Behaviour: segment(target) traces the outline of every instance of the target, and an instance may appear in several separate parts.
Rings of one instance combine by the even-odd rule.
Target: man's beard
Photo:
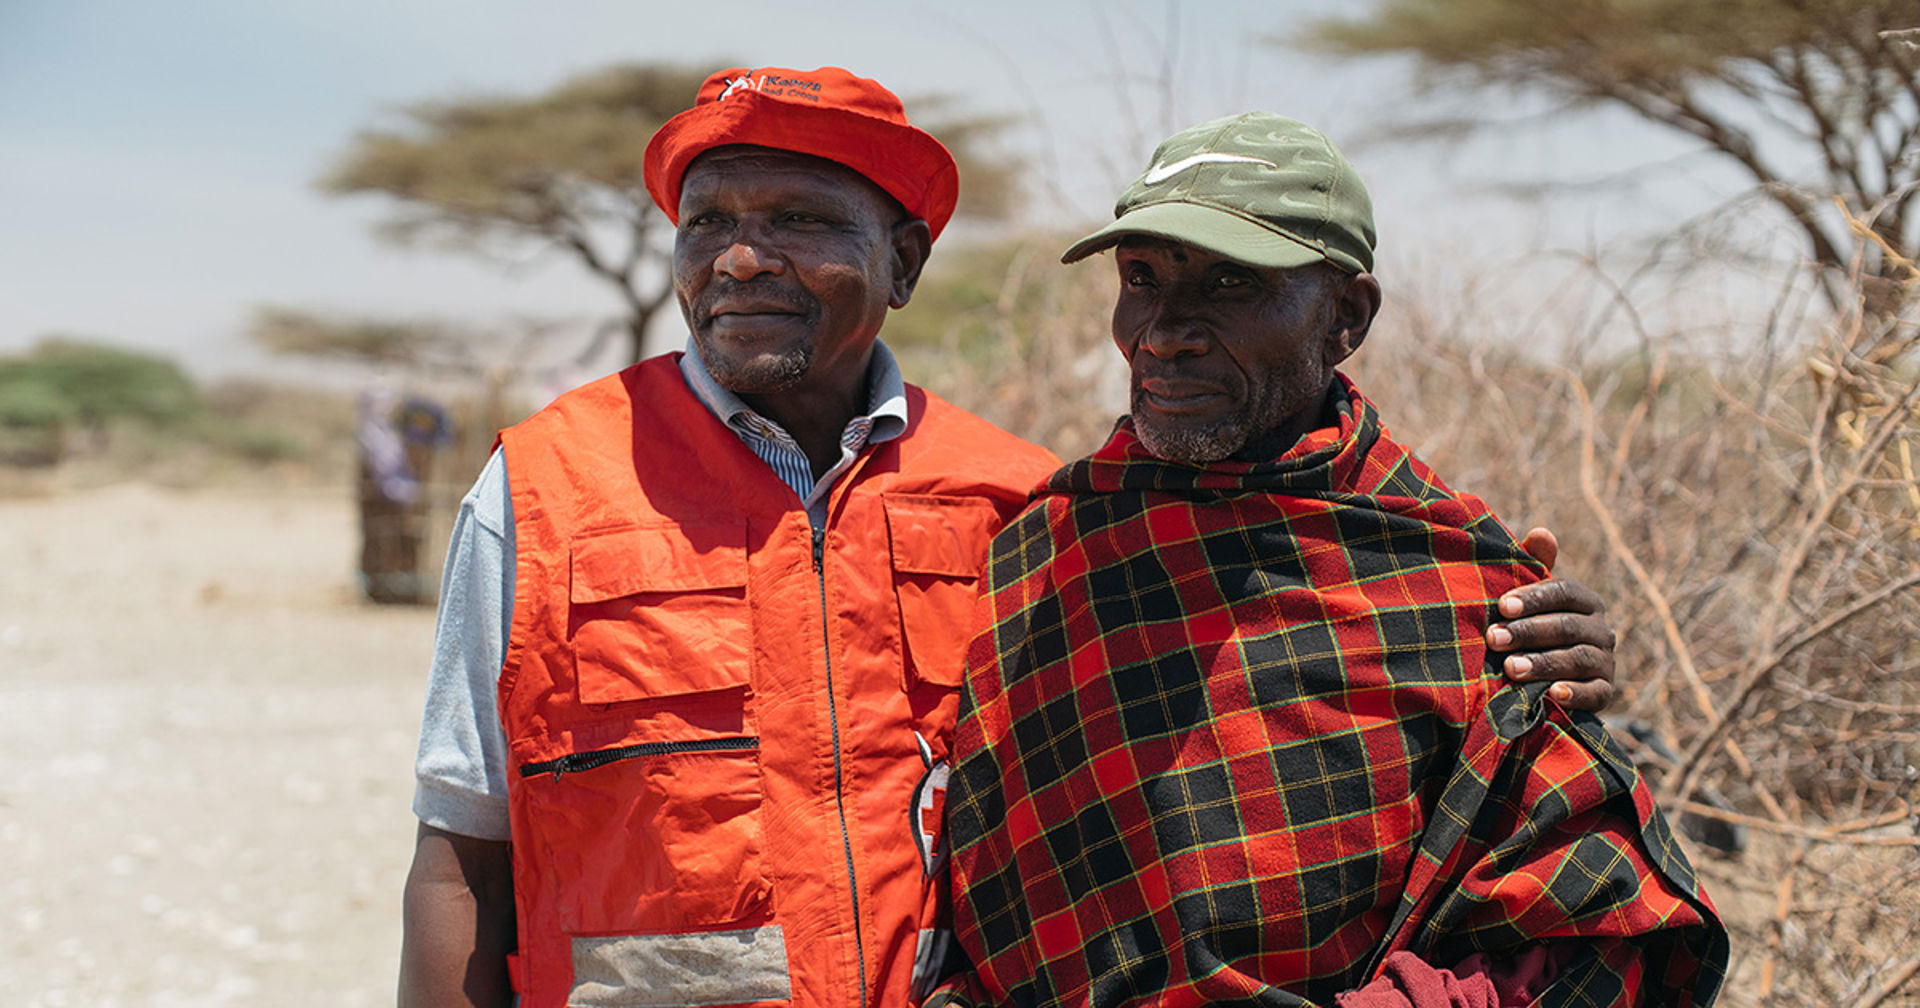
[[[1288,422],[1298,411],[1311,410],[1317,415],[1325,396],[1315,388],[1327,380],[1304,369],[1290,373],[1283,382],[1263,384],[1239,409],[1206,423],[1184,422],[1166,418],[1144,407],[1145,390],[1136,386],[1132,392],[1132,417],[1137,437],[1152,455],[1164,460],[1201,466],[1235,457],[1247,461],[1264,461],[1279,457],[1291,448],[1292,436],[1288,434]]]
[[[1234,415],[1205,426],[1198,426],[1175,423],[1163,425],[1136,406],[1133,415],[1135,430],[1142,443],[1151,454],[1160,459],[1196,465],[1202,465],[1228,458],[1245,446],[1249,434],[1243,416]]]
[[[751,361],[736,361],[709,348],[702,348],[702,361],[717,384],[736,394],[770,394],[788,390],[796,386],[810,370],[813,357],[813,346],[806,345],[787,348],[774,355],[757,354]]]

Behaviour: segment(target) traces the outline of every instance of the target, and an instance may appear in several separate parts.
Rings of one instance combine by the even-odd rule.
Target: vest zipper
[[[550,772],[556,780],[564,773],[591,769],[622,760],[652,756],[695,752],[753,750],[759,747],[758,737],[744,736],[675,742],[650,743],[568,754],[552,760],[522,765],[519,769],[524,778]]]
[[[823,635],[823,663],[825,670],[832,744],[834,755],[834,794],[841,832],[853,914],[853,931],[861,995],[864,1002],[868,989],[861,921],[858,881],[855,871],[845,804],[841,742],[837,717],[836,693],[833,681],[833,669],[824,567],[824,528],[816,527],[812,529],[812,556],[820,604],[820,618]]]

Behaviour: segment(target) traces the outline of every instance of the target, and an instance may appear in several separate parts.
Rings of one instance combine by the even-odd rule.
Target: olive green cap
[[[1115,208],[1116,220],[1072,245],[1061,258],[1067,264],[1113,246],[1129,235],[1153,236],[1202,248],[1224,257],[1259,267],[1294,268],[1325,260],[1353,274],[1372,271],[1375,237],[1370,198],[1356,170],[1323,134],[1295,120],[1264,112],[1250,112],[1205,123],[1179,132],[1159,145],[1146,171],[1123,192]]]

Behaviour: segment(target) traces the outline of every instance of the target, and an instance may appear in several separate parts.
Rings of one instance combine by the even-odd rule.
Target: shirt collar
[[[883,342],[876,341],[867,377],[868,397],[866,417],[871,419],[872,426],[866,440],[870,444],[885,442],[901,435],[908,424],[905,382],[897,361]],[[759,415],[734,393],[719,385],[705,366],[693,341],[690,337],[679,364],[682,375],[690,389],[709,411],[731,429],[741,430],[741,422],[750,416],[770,425],[772,421]]]

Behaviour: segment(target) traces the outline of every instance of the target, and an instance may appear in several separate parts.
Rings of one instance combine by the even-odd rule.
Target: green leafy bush
[[[135,421],[158,431],[177,430],[195,422],[206,408],[196,383],[178,365],[164,358],[95,342],[68,338],[49,338],[20,356],[0,357],[0,426],[45,431],[84,427],[102,430],[121,421]]]

